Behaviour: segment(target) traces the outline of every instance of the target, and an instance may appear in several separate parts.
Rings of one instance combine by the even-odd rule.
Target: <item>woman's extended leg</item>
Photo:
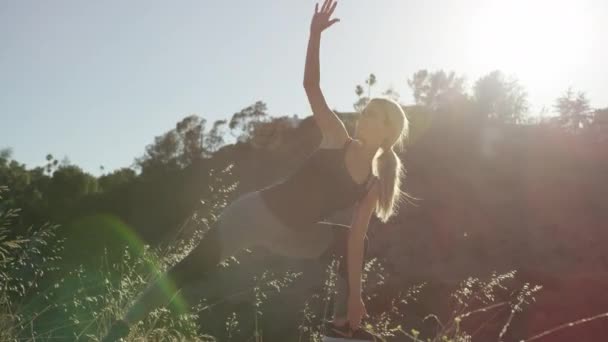
[[[260,204],[257,192],[251,192],[238,198],[223,210],[216,223],[206,232],[198,246],[193,249],[187,256],[151,283],[135,301],[122,318],[112,327],[103,341],[114,341],[128,333],[129,327],[144,318],[151,311],[160,306],[170,304],[175,298],[175,305],[180,305],[179,290],[190,284],[199,282],[206,279],[216,270],[219,263],[243,249],[259,244],[264,239],[269,239],[263,228],[264,226],[260,216]]]

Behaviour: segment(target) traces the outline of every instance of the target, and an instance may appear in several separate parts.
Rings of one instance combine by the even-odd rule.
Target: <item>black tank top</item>
[[[261,190],[260,195],[271,211],[282,223],[295,229],[304,229],[314,223],[322,220],[334,212],[351,206],[365,195],[374,178],[371,173],[366,181],[360,184],[356,183],[350,175],[345,163],[345,155],[347,148],[353,140],[349,138],[342,148],[318,148],[289,176]]]

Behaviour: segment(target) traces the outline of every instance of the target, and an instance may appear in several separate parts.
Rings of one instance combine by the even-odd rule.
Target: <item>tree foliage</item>
[[[229,127],[234,137],[239,141],[243,142],[247,140],[251,137],[256,125],[261,122],[266,122],[268,119],[267,106],[263,101],[258,101],[253,104],[233,114],[229,123]]]
[[[565,93],[556,100],[555,107],[559,115],[560,122],[567,127],[576,130],[580,129],[590,124],[592,120],[592,116],[593,112],[590,106],[589,100],[584,92],[576,92],[570,87],[565,92]]]
[[[465,93],[464,85],[465,79],[452,71],[448,73],[442,70],[431,72],[425,69],[415,72],[407,82],[412,91],[415,103],[419,105],[425,106],[433,110],[437,110],[444,105],[448,105],[456,98],[463,96]]]
[[[479,111],[483,117],[494,119],[508,123],[521,123],[527,113],[529,106],[526,92],[517,79],[506,77],[501,71],[494,71],[479,79],[474,86],[474,97]]]

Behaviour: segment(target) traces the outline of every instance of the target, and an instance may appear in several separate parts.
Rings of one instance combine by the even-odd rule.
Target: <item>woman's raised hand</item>
[[[315,5],[315,12],[312,19],[311,26],[311,32],[320,33],[324,30],[340,20],[336,18],[329,20],[334,11],[337,5],[337,2],[332,0],[325,0],[320,10],[317,2]]]

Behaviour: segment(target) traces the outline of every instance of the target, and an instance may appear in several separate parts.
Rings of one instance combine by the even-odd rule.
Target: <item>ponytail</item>
[[[375,211],[376,215],[382,223],[386,223],[390,217],[396,214],[398,206],[400,202],[402,193],[401,188],[401,179],[405,174],[404,168],[402,163],[398,156],[391,146],[390,148],[382,148],[382,152],[376,159],[376,166],[380,187],[379,199]]]
[[[379,196],[375,210],[376,215],[382,223],[386,223],[393,215],[397,214],[397,210],[401,200],[406,193],[401,191],[402,178],[405,176],[405,170],[401,161],[393,148],[396,145],[402,149],[409,132],[409,123],[401,105],[393,100],[385,98],[374,98],[369,101],[364,110],[384,113],[386,126],[385,139],[379,149],[380,153],[376,155],[372,164],[373,173],[378,176],[379,184]]]

